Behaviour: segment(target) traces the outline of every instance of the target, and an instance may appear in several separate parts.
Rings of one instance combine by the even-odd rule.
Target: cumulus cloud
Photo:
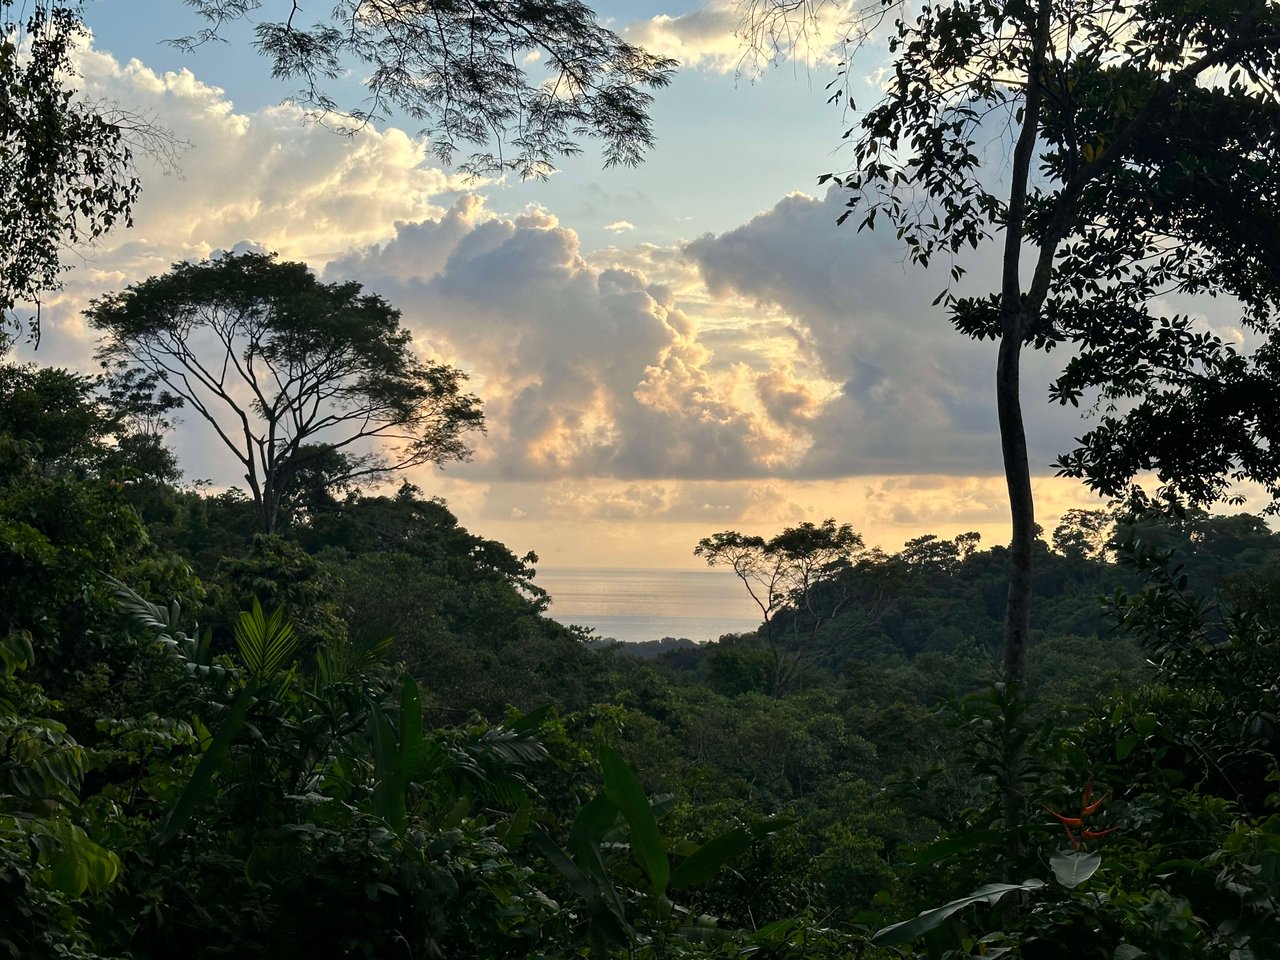
[[[71,256],[64,288],[41,297],[43,341],[35,360],[92,370],[95,335],[85,325],[80,313],[92,298],[166,270],[175,261],[205,258],[223,250],[274,250],[286,257],[315,263],[395,234],[395,223],[443,215],[462,184],[458,178],[426,163],[425,145],[396,129],[369,129],[348,140],[306,121],[301,111],[283,105],[238,113],[222,91],[185,70],[160,74],[136,60],[122,63],[109,54],[86,45],[75,52],[83,95],[91,101],[115,102],[172,130],[176,139],[191,145],[178,154],[178,175],[167,175],[162,164],[142,154],[138,159],[143,192],[134,210],[134,224]],[[189,475],[235,482],[213,447],[201,441],[201,426],[188,420],[176,441]]]
[[[76,56],[86,97],[117,101],[140,113],[152,116],[193,147],[179,156],[181,175],[166,177],[143,164],[144,191],[129,238],[132,243],[207,254],[214,246],[250,239],[289,256],[307,259],[333,255],[348,246],[386,238],[393,222],[441,212],[435,198],[460,188],[462,180],[426,163],[426,144],[395,128],[367,129],[349,140],[308,121],[300,108],[274,105],[247,113],[237,112],[220,88],[204,83],[188,70],[159,74],[134,59],[123,65],[108,53],[85,48]]]
[[[305,122],[299,110],[281,106],[238,114],[220,91],[186,72],[159,75],[136,61],[121,65],[107,54],[85,49],[80,58],[87,91],[155,114],[194,146],[183,158],[182,179],[148,174],[134,229],[117,235],[46,307],[64,323],[56,351],[88,354],[92,337],[79,324],[78,309],[92,296],[164,270],[170,262],[250,243],[326,267],[326,279],[356,279],[402,308],[423,352],[463,366],[486,402],[491,430],[466,474],[475,479],[746,480],[769,477],[805,478],[929,471],[996,473],[999,465],[990,392],[991,350],[956,337],[931,306],[928,278],[903,267],[893,239],[834,226],[843,197],[792,195],[737,229],[681,247],[641,244],[582,255],[575,232],[542,207],[500,216],[478,195],[427,162],[423,145],[394,129],[370,130],[349,141]],[[1075,421],[1064,428],[1032,416],[1033,448],[1041,465],[1067,446]],[[206,450],[188,449],[197,475],[217,475]],[[626,220],[610,225],[622,236]]]
[[[635,227],[631,222],[624,220],[619,220],[605,225],[603,229],[608,232],[618,234],[634,231]]]
[[[471,469],[481,476],[511,479],[583,477],[717,479],[762,476],[809,443],[794,398],[799,388],[779,382],[768,396],[788,416],[775,418],[752,385],[757,372],[720,361],[701,340],[699,321],[683,308],[671,287],[641,269],[642,255],[627,263],[593,263],[581,256],[577,235],[542,209],[507,218],[491,215],[475,198],[465,198],[438,219],[398,225],[395,239],[333,261],[325,276],[359,278],[401,307],[424,347],[474,370],[487,406],[491,432]]]
[[[290,106],[237,112],[222,92],[185,71],[166,74],[89,49],[79,54],[86,92],[149,112],[194,146],[181,159],[181,178],[143,168],[144,192],[133,229],[112,235],[68,276],[67,288],[46,298],[43,361],[88,367],[93,339],[78,317],[88,299],[166,269],[171,262],[253,245],[314,264],[328,280],[356,279],[401,308],[422,353],[463,366],[486,405],[490,428],[474,462],[418,479],[493,536],[540,551],[570,531],[593,544],[607,525],[620,563],[640,539],[667,558],[686,556],[697,536],[733,525],[765,530],[833,514],[867,531],[997,524],[1004,510],[998,483],[955,481],[957,475],[998,473],[990,344],[971,344],[952,332],[929,302],[939,284],[904,265],[892,237],[834,226],[844,197],[792,195],[737,229],[680,246],[622,244],[629,221],[610,223],[619,245],[584,256],[575,232],[545,208],[500,213],[455,178],[428,163],[423,144],[395,129],[370,129],[349,141],[309,124]],[[1071,416],[1054,418],[1027,387],[1034,458],[1039,466],[1066,446],[1079,425]],[[179,454],[190,476],[238,482],[194,421],[178,437]],[[709,51],[728,8],[711,7],[663,26]],[[951,486],[922,489],[913,477],[949,473]]]
[[[891,232],[861,232],[835,224],[847,197],[835,189],[820,199],[795,193],[739,228],[717,236],[708,235],[687,245],[687,255],[698,265],[711,295],[722,300],[737,296],[790,318],[797,349],[838,387],[819,404],[811,391],[788,391],[776,384],[776,370],[761,385],[761,399],[779,417],[802,415],[814,441],[791,475],[808,478],[927,472],[967,475],[999,473],[1001,466],[993,391],[995,352],[991,344],[968,341],[953,330],[932,300],[947,282],[946,265],[931,273],[907,266]],[[1042,386],[1055,368],[1043,355],[1032,355],[1025,361],[1024,390],[1033,468],[1043,474],[1055,456],[1067,448],[1082,425],[1072,412],[1048,406]],[[980,255],[971,263],[974,288],[993,282],[993,263]]]
[[[726,73],[737,71],[756,72],[768,62],[791,57],[812,63],[836,62],[854,4],[848,0],[836,0],[796,6],[776,13],[770,4],[741,3],[736,0],[712,0],[685,13],[673,16],[664,14],[628,24],[622,31],[627,40],[659,54],[677,59],[683,67]]]

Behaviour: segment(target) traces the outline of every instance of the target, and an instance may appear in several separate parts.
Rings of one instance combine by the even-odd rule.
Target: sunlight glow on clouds
[[[990,386],[993,350],[958,338],[928,303],[936,292],[932,278],[904,268],[891,237],[835,227],[844,198],[790,195],[738,228],[683,245],[623,244],[630,222],[611,223],[616,245],[585,252],[573,227],[543,207],[501,211],[499,185],[469,184],[429,163],[424,144],[395,129],[371,129],[347,140],[306,122],[298,109],[276,106],[239,113],[219,90],[186,71],[163,74],[88,48],[79,55],[86,91],[152,115],[193,146],[180,157],[181,176],[166,177],[145,165],[135,228],[110,235],[44,304],[46,335],[38,360],[90,368],[93,342],[78,313],[92,297],[166,270],[171,262],[250,245],[309,262],[326,280],[356,279],[400,308],[422,352],[463,367],[485,404],[490,433],[478,441],[475,462],[413,474],[426,492],[443,494],[465,522],[481,532],[563,563],[686,565],[697,537],[731,526],[766,533],[788,524],[836,515],[890,548],[922,532],[949,534],[1006,524]],[[191,414],[175,441],[188,476],[230,485],[238,479]],[[1028,394],[1034,458],[1041,471],[1080,426]],[[1056,497],[1069,506],[1087,500],[1075,485],[1046,480]]]
[[[687,253],[700,269],[712,297],[722,300],[738,295],[790,318],[798,355],[839,387],[821,406],[805,405],[815,443],[791,474],[798,478],[927,471],[959,475],[998,474],[1000,457],[993,402],[994,348],[959,336],[931,302],[946,282],[945,269],[931,274],[905,266],[891,231],[857,233],[835,223],[846,202],[843,194],[834,189],[821,199],[795,193],[742,226],[719,236],[708,235],[688,245]],[[1053,458],[1067,448],[1081,424],[1073,411],[1048,406],[1043,388],[1056,360],[1039,354],[1026,358],[1026,413],[1034,472],[1043,472]],[[990,275],[989,267],[978,258],[972,264],[976,278]]]
[[[487,214],[475,198],[464,198],[440,219],[399,225],[396,239],[331,263],[325,277],[358,278],[399,305],[422,340],[478,375],[489,413],[490,432],[470,470],[480,477],[512,480],[538,478],[732,479],[764,475],[803,450],[810,441],[801,421],[790,415],[776,420],[754,390],[740,387],[762,375],[770,383],[769,396],[804,395],[789,367],[760,372],[720,363],[700,338],[699,324],[662,279],[640,268],[641,256],[626,264],[597,263],[581,255],[577,235],[543,210],[507,219]]]
[[[350,140],[309,122],[300,109],[289,106],[266,107],[249,114],[237,113],[219,88],[202,83],[189,70],[159,75],[135,59],[122,66],[108,53],[83,49],[77,58],[87,96],[114,99],[172,129],[177,138],[193,145],[179,156],[180,175],[166,177],[144,168],[144,189],[132,230],[117,235],[114,240],[205,254],[214,246],[247,237],[287,256],[314,260],[360,243],[370,243],[390,235],[392,222],[441,212],[432,199],[462,187],[462,178],[426,164],[426,144],[397,129],[368,129]]]
[[[649,19],[630,23],[621,31],[626,39],[655,53],[677,59],[682,68],[704,69],[720,73],[741,72],[749,76],[760,71],[777,48],[777,57],[814,65],[837,63],[854,4],[848,0],[829,0],[820,4],[812,17],[806,18],[797,12],[775,19],[762,14],[753,15],[751,5],[731,0],[710,0],[704,4],[679,15],[660,14]],[[752,42],[761,46],[759,57],[752,48]]]

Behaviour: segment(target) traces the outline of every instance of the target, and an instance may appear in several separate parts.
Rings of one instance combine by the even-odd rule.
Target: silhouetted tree
[[[360,283],[323,284],[302,265],[251,252],[198,263],[176,263],[170,272],[95,300],[85,315],[105,336],[98,356],[108,366],[140,369],[152,374],[203,418],[241,465],[264,532],[275,531],[284,499],[306,478],[314,481],[319,460],[324,459],[326,483],[339,486],[374,480],[411,466],[468,459],[464,433],[483,428],[479,399],[461,390],[466,375],[452,366],[416,359],[398,312],[378,296],[363,293]]]
[[[832,651],[848,635],[846,630],[824,635],[821,630],[843,612],[853,597],[850,579],[854,564],[865,543],[847,524],[837,526],[832,518],[817,524],[807,522],[788,528],[769,540],[726,530],[700,540],[693,553],[704,558],[709,566],[728,566],[743,583],[762,613],[764,634],[772,656],[770,691],[774,697],[783,695],[802,667]],[[786,610],[791,614],[786,624],[780,624],[777,615]]]

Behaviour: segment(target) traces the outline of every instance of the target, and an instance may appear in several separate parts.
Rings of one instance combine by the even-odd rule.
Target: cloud
[[[775,385],[776,371],[761,384],[763,402],[780,417],[801,415],[814,441],[790,475],[801,478],[928,472],[958,475],[993,475],[1002,470],[993,389],[995,351],[991,343],[969,341],[954,331],[932,299],[947,285],[946,263],[929,273],[906,265],[891,232],[861,232],[835,224],[847,197],[836,189],[819,199],[796,193],[736,229],[717,236],[707,235],[687,245],[686,253],[698,267],[712,297],[724,302],[735,296],[788,319],[797,350],[837,388],[819,403],[811,391],[789,392]],[[1028,353],[1024,366],[1024,399],[1033,471],[1044,474],[1055,456],[1068,448],[1081,425],[1074,412],[1048,406],[1043,388],[1055,367],[1043,355]],[[972,289],[989,289],[995,275],[992,255],[984,250],[970,261]]]
[[[677,59],[683,67],[726,73],[738,71],[753,74],[777,59],[795,59],[817,64],[835,63],[854,7],[850,0],[826,0],[778,10],[779,5],[764,3],[742,3],[737,0],[713,0],[675,17],[666,13],[629,24],[621,31],[627,40],[651,52]]]
[[[946,533],[1004,522],[1000,482],[964,478],[1000,472],[991,387],[994,350],[958,337],[929,303],[942,281],[904,266],[893,237],[834,226],[844,197],[791,195],[737,228],[683,245],[624,244],[630,221],[609,223],[617,245],[585,255],[574,230],[545,208],[497,212],[484,197],[428,162],[424,144],[395,129],[369,129],[350,141],[310,124],[290,106],[237,112],[222,92],[185,71],[165,75],[90,49],[79,53],[86,92],[149,112],[194,146],[181,157],[182,177],[164,177],[143,162],[144,193],[132,229],[109,236],[44,304],[47,336],[39,360],[89,367],[93,339],[78,317],[88,299],[166,269],[171,262],[249,246],[308,261],[329,280],[355,279],[400,307],[422,353],[463,366],[486,405],[490,428],[473,463],[415,476],[428,491],[445,494],[461,515],[524,551],[578,538],[562,555],[588,563],[597,549],[621,563],[643,542],[652,563],[685,558],[699,535],[733,526],[767,532],[808,519],[835,515],[890,543],[926,529]],[[1036,466],[1066,447],[1079,421],[1053,415],[1032,391],[1043,378],[1042,358],[1029,366],[1027,400]],[[190,416],[176,440],[188,476],[238,480],[199,422]],[[713,46],[710,22],[677,17],[666,29]],[[948,475],[929,487],[923,475]]]
[[[618,220],[604,226],[604,230],[611,233],[620,234],[634,231],[635,227],[631,222],[624,220]]]
[[[737,479],[766,475],[809,442],[801,418],[793,415],[802,390],[795,382],[770,381],[775,409],[791,411],[776,419],[753,384],[760,371],[721,361],[702,341],[699,321],[682,307],[673,289],[642,269],[672,262],[670,255],[635,255],[629,263],[590,262],[581,255],[577,235],[542,209],[506,218],[489,213],[475,198],[465,198],[438,219],[398,224],[396,238],[331,262],[326,278],[357,278],[401,307],[423,348],[472,370],[487,407],[490,431],[469,471],[479,477],[511,480],[577,478],[652,479]]]
[[[463,366],[486,403],[491,431],[465,472],[473,480],[749,481],[931,472],[996,474],[1000,469],[991,390],[992,350],[959,338],[929,304],[935,285],[928,276],[905,268],[893,238],[834,226],[844,197],[791,195],[739,228],[680,247],[639,244],[582,255],[575,232],[542,207],[499,216],[480,195],[426,161],[425,145],[394,129],[369,129],[350,141],[310,124],[292,106],[237,112],[221,91],[185,71],[163,74],[88,48],[78,53],[86,94],[132,105],[195,145],[183,157],[181,179],[147,169],[133,229],[111,236],[45,305],[47,360],[85,365],[93,343],[78,314],[89,298],[163,270],[172,262],[249,244],[326,267],[327,279],[356,279],[402,308],[423,352]],[[1054,420],[1029,397],[1033,453],[1038,468],[1067,446],[1080,424],[1069,416]],[[179,449],[194,475],[218,477],[223,470],[192,424]],[[628,220],[609,225],[621,238]]]
[[[176,138],[192,145],[178,157],[180,176],[166,176],[144,157],[142,162],[143,195],[134,212],[134,227],[116,240],[126,240],[140,256],[148,249],[185,251],[197,256],[248,239],[292,257],[309,260],[335,255],[349,246],[367,244],[390,236],[393,223],[443,212],[436,198],[459,191],[463,180],[427,163],[426,143],[394,128],[368,128],[352,138],[340,137],[312,122],[296,106],[270,106],[247,113],[237,112],[222,90],[201,81],[188,70],[159,74],[135,59],[123,65],[108,53],[85,47],[75,56],[86,98],[116,101],[172,130]]]
[[[348,140],[307,121],[298,109],[281,105],[238,113],[220,89],[202,82],[187,70],[160,74],[136,60],[122,63],[109,54],[83,45],[75,54],[83,97],[117,104],[172,131],[175,139],[191,144],[178,155],[179,175],[167,175],[158,161],[140,154],[138,173],[144,187],[130,228],[118,230],[67,259],[73,267],[65,276],[65,287],[42,297],[41,311],[44,336],[35,360],[93,370],[94,333],[86,328],[80,313],[91,299],[166,270],[174,261],[205,258],[223,249],[278,250],[283,256],[315,263],[394,235],[396,223],[444,215],[463,181],[427,163],[425,145],[396,129],[368,129]],[[191,415],[177,437],[178,451],[190,476],[236,480]]]

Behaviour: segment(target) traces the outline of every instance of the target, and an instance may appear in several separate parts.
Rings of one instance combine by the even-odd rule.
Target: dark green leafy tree
[[[120,424],[108,406],[95,396],[93,379],[64,369],[23,365],[5,364],[0,367],[0,431],[12,439],[27,444],[34,466],[45,476],[74,476],[88,474],[102,463],[109,441]]]
[[[130,377],[108,386],[98,379],[60,368],[2,364],[0,368],[0,433],[25,445],[34,465],[45,477],[104,477],[133,483],[174,481],[179,475],[175,460],[161,439],[176,399],[154,391],[154,377]]]
[[[122,118],[76,97],[71,50],[85,32],[77,0],[0,0],[0,238],[0,318],[7,321],[18,303],[37,303],[41,293],[58,287],[62,270],[61,254],[68,245],[91,241],[119,224],[127,224],[140,187],[134,174],[128,132]],[[39,333],[38,316],[32,320],[33,336]]]
[[[0,631],[29,631],[38,659],[28,675],[46,684],[50,694],[62,694],[77,672],[101,663],[130,657],[103,627],[113,605],[102,578],[103,571],[120,573],[139,563],[146,554],[146,534],[138,517],[126,501],[119,483],[45,476],[22,454],[23,446],[0,434],[0,537]]]
[[[408,467],[467,459],[470,452],[462,437],[483,427],[479,399],[461,389],[466,376],[453,366],[417,359],[397,311],[377,295],[365,294],[358,283],[321,284],[302,263],[278,262],[274,256],[249,253],[196,263],[179,263],[169,272],[94,301],[86,314],[104,338],[98,355],[106,366],[151,374],[204,420],[241,465],[264,532],[276,530],[283,504],[298,496],[298,483],[312,484],[319,464],[329,484],[340,486],[375,480]]]
[[[923,940],[914,956],[961,955],[976,941],[992,952],[1007,945],[1031,960],[1157,956],[1171,960],[1272,955],[1280,942],[1280,911],[1277,907],[1280,817],[1276,817],[1276,639],[1272,625],[1253,617],[1253,610],[1218,604],[1188,592],[1184,571],[1171,564],[1171,551],[1130,546],[1119,551],[1119,560],[1148,577],[1140,592],[1117,591],[1113,604],[1123,628],[1141,643],[1154,672],[1149,682],[1131,682],[1085,708],[1075,721],[1060,715],[1033,726],[1026,722],[1036,705],[1007,687],[967,699],[957,709],[959,788],[940,817],[941,838],[907,853],[916,870],[903,887],[924,894],[922,913],[876,933],[875,942],[888,946]],[[1000,889],[989,883],[993,861],[1001,864],[1014,883],[1028,876],[1029,909],[973,912]],[[1000,797],[1010,779],[1036,800],[1014,843],[1003,829]]]
[[[1007,680],[1022,680],[1031,606],[1035,519],[1020,390],[1021,352],[1069,344],[1075,349],[1049,395],[1065,404],[1095,397],[1103,408],[1103,423],[1061,467],[1107,493],[1118,493],[1139,469],[1156,468],[1164,481],[1200,500],[1221,494],[1224,474],[1245,474],[1280,489],[1274,442],[1274,403],[1263,412],[1260,373],[1273,367],[1271,346],[1249,361],[1184,316],[1159,316],[1152,300],[1167,294],[1228,294],[1238,301],[1242,326],[1269,334],[1280,306],[1279,237],[1280,157],[1280,7],[1266,0],[1189,4],[1164,0],[1018,0],[960,0],[917,8],[897,0],[886,0],[858,15],[854,35],[887,34],[892,62],[885,95],[845,134],[854,147],[847,173],[824,177],[850,190],[849,211],[867,228],[887,219],[914,262],[924,267],[943,257],[958,281],[965,269],[958,257],[969,248],[995,243],[1001,252],[999,289],[986,297],[939,296],[959,332],[998,341],[996,401],[1013,523],[1002,663]],[[765,0],[749,4],[768,23],[788,14],[812,14],[822,0],[795,4]],[[989,146],[1004,130],[1009,138],[1007,154]]]
[[[400,113],[421,124],[439,158],[448,163],[462,150],[469,171],[514,171],[523,176],[547,176],[558,158],[580,152],[579,140],[586,137],[602,141],[606,165],[636,163],[655,140],[648,114],[653,90],[668,85],[676,63],[624,42],[580,0],[470,0],[458,3],[425,3],[400,0],[335,0],[309,24],[300,5],[265,4],[262,0],[186,0],[208,22],[206,29],[177,42],[188,49],[215,38],[226,23],[252,19],[268,5],[280,19],[255,20],[256,47],[271,62],[274,76],[300,84],[295,99],[323,119],[335,120],[346,130]],[[354,107],[339,107],[325,87],[355,64],[363,76],[368,99]],[[544,76],[530,75],[535,62],[545,67]]]
[[[88,751],[71,737],[63,724],[43,715],[57,706],[45,699],[38,684],[25,684],[16,676],[36,660],[30,635],[20,630],[0,635],[0,803],[0,956],[13,958],[96,957],[87,925],[75,911],[79,900],[109,887],[120,873],[121,861],[115,853],[101,846],[84,827],[89,824],[80,807],[82,783],[89,765]]]

